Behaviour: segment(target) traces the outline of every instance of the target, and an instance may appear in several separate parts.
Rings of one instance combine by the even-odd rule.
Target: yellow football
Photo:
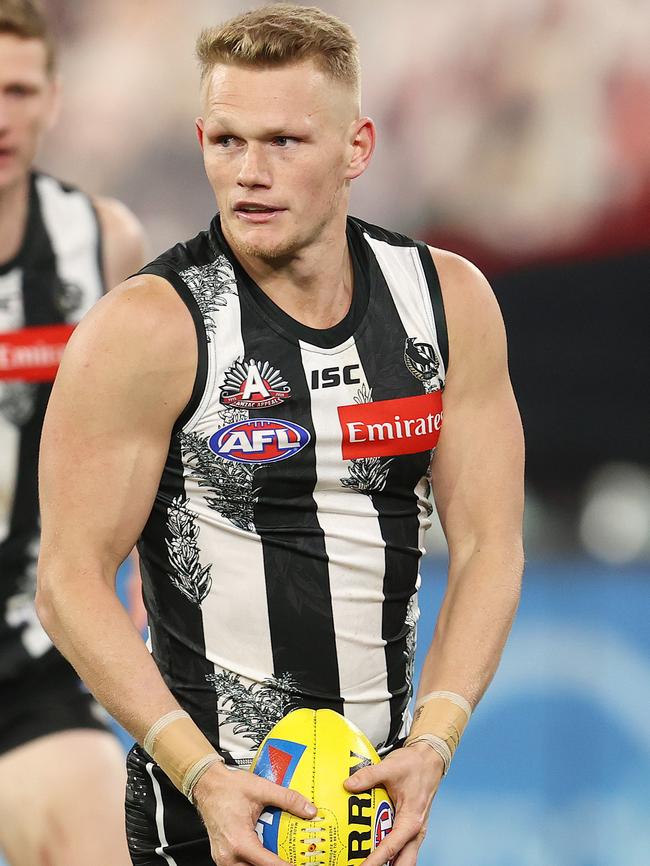
[[[274,726],[260,746],[251,768],[254,773],[275,783],[296,790],[312,801],[319,810],[317,819],[305,820],[273,807],[266,808],[259,818],[256,829],[263,846],[293,866],[355,866],[362,863],[393,827],[394,807],[386,791],[381,787],[357,794],[348,793],[342,783],[359,768],[378,763],[380,759],[371,743],[357,727],[341,715],[331,710],[298,709],[290,713]]]

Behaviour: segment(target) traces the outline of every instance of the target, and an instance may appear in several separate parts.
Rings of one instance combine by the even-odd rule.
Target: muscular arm
[[[523,560],[521,534],[523,499],[523,436],[507,370],[505,333],[496,301],[484,277],[469,263],[450,253],[432,249],[443,291],[449,333],[450,361],[443,403],[445,419],[432,465],[432,480],[436,503],[449,548],[448,584],[433,638],[423,668],[418,691],[420,699],[433,691],[456,692],[475,706],[495,673],[518,603]],[[362,769],[345,782],[348,790],[359,791],[384,783],[398,808],[392,832],[364,862],[369,866],[380,866],[390,859],[400,866],[414,866],[426,831],[428,814],[443,771],[442,757],[425,742],[415,742],[409,747],[393,751],[381,764]]]
[[[172,427],[190,398],[197,364],[196,336],[190,315],[171,287],[158,277],[137,277],[106,295],[77,328],[67,347],[46,414],[41,447],[40,480],[42,535],[36,607],[45,628],[100,702],[141,744],[153,724],[178,706],[141,638],[115,594],[115,571],[134,545],[150,513],[167,454]],[[236,862],[246,866],[282,866],[278,857],[263,849],[254,828],[264,806],[273,805],[304,818],[313,818],[316,810],[302,795],[249,773],[234,774],[215,762],[199,780],[193,798],[206,826],[216,863]]]
[[[191,394],[196,364],[196,340],[191,317],[171,287],[158,277],[137,277],[105,296],[79,325],[68,344],[51,397],[43,429],[40,468],[42,538],[38,580],[37,609],[46,630],[104,706],[139,741],[153,722],[166,712],[177,707],[139,635],[114,593],[115,571],[133,547],[150,511],[167,453],[171,428]]]
[[[421,697],[434,690],[446,690],[462,694],[473,706],[479,701],[495,672],[517,608],[523,564],[521,532],[523,504],[523,437],[519,416],[508,375],[505,334],[500,312],[488,283],[476,268],[453,254],[432,250],[442,285],[449,332],[450,360],[444,399],[444,423],[432,466],[432,480],[436,505],[449,547],[449,568],[447,589],[421,676],[418,693]]]

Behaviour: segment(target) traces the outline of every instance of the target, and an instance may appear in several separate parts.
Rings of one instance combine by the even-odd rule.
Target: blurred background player
[[[56,119],[60,86],[57,78],[55,48],[41,7],[31,0],[0,0],[0,708],[0,847],[11,865],[46,863],[56,866],[119,866],[128,862],[123,824],[123,758],[116,738],[107,729],[108,717],[84,689],[74,671],[52,645],[36,618],[33,601],[40,528],[37,497],[37,459],[42,421],[61,352],[75,324],[105,291],[142,265],[144,239],[136,218],[119,202],[90,196],[31,167],[42,137]]]

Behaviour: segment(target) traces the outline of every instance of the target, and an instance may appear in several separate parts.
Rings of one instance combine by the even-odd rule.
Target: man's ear
[[[346,174],[346,179],[353,179],[361,175],[366,170],[374,151],[376,139],[376,130],[374,122],[368,117],[362,117],[354,122],[350,129],[350,142],[352,153]]]
[[[204,143],[204,122],[202,117],[197,117],[195,121],[195,125],[197,137],[201,148],[203,151]]]

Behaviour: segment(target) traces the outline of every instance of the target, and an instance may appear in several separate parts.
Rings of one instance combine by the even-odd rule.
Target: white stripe
[[[211,563],[212,588],[201,604],[206,659],[213,664],[215,676],[225,671],[237,674],[241,685],[247,688],[272,676],[274,667],[268,610],[262,541],[258,534],[236,526],[209,505],[206,500],[213,494],[209,488],[200,486],[185,467],[185,489],[202,526],[199,542],[202,566]],[[208,344],[208,378],[204,400],[193,418],[184,429],[188,432],[197,432],[204,441],[230,421],[229,412],[219,401],[220,389],[226,372],[235,361],[244,358],[240,304],[238,294],[228,294],[223,296],[226,303],[212,315],[217,327]],[[253,747],[250,739],[233,733],[233,725],[222,725],[219,730],[219,744],[232,753],[235,758],[248,756]],[[236,409],[237,416],[242,415],[242,410]],[[257,358],[260,363],[267,359]]]
[[[3,457],[0,461],[0,541],[5,539],[8,534],[15,493],[18,468],[18,452],[20,444],[20,425],[9,420],[5,412],[0,412],[0,453]],[[22,297],[22,271],[18,267],[0,276],[0,341],[3,333],[17,330],[24,326],[24,315]],[[8,407],[25,401],[28,408],[33,401],[31,394],[34,386],[30,383],[0,381],[0,407],[4,402]]]
[[[155,817],[160,845],[155,849],[155,853],[161,857],[171,866],[177,866],[176,860],[162,849],[168,845],[164,828],[164,807],[162,793],[159,782],[155,777],[153,773],[153,763],[149,761],[146,765],[146,769],[152,781],[153,791],[156,803]]]
[[[55,179],[47,176],[39,176],[36,181],[43,220],[55,254],[57,274],[63,282],[71,284],[83,292],[80,307],[75,309],[73,321],[78,321],[103,294],[103,285],[98,260],[98,229],[95,214],[88,197],[79,191],[65,192]]]
[[[385,568],[385,544],[382,537],[377,512],[369,495],[344,487],[340,480],[349,477],[350,461],[344,461],[341,452],[341,429],[336,407],[354,403],[362,388],[369,389],[356,345],[351,339],[335,353],[323,354],[321,350],[301,342],[301,354],[307,382],[311,384],[313,371],[333,366],[341,370],[347,365],[358,365],[353,374],[360,379],[360,383],[311,390],[311,412],[316,435],[315,449],[317,480],[313,495],[317,508],[317,518],[325,537],[341,694],[344,701],[344,714],[360,728],[374,744],[385,742],[390,729],[390,695],[387,684],[385,642],[382,637],[383,587]]]
[[[372,249],[384,275],[407,335],[434,344],[440,363],[440,376],[443,380],[445,375],[444,361],[441,356],[431,298],[426,278],[417,248],[408,246],[400,247],[373,238],[364,233],[365,239]]]
[[[16,268],[0,276],[0,334],[16,330],[24,326],[24,309],[22,295],[22,269]]]

